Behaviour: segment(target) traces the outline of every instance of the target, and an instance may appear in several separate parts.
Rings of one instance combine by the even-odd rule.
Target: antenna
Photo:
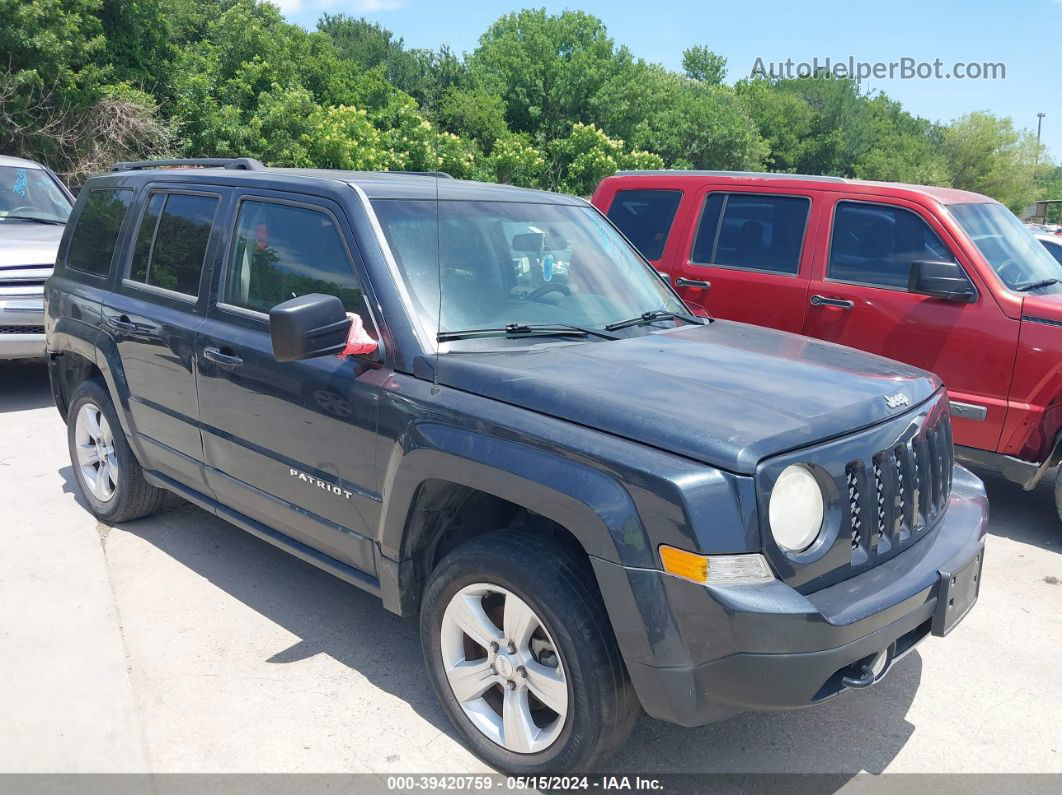
[[[433,369],[433,391],[439,391],[440,346],[439,337],[441,333],[441,327],[443,307],[443,276],[441,260],[441,234],[440,199],[441,159],[440,154],[438,116],[436,112],[433,141],[434,149],[434,176],[435,198],[436,228],[436,248],[438,287],[438,304],[435,345],[435,361]],[[437,78],[435,82],[434,98],[435,110],[441,105],[441,86]]]

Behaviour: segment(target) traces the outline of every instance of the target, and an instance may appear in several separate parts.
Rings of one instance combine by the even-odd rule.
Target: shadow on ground
[[[47,367],[44,362],[35,360],[25,361],[0,361],[0,413],[30,410],[54,405],[49,385]]]
[[[1033,491],[1027,492],[998,473],[974,469],[975,474],[984,481],[990,504],[990,534],[1058,552],[1062,551],[1062,524],[1055,503],[1054,493],[1056,478],[1055,473],[1048,473]]]

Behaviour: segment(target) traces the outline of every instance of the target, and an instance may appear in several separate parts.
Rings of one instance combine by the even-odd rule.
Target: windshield
[[[1018,288],[1050,279],[1062,279],[1062,268],[1021,222],[1004,206],[993,203],[976,204],[956,204],[949,207],[950,212],[1005,284],[1011,288]]]
[[[70,214],[71,204],[67,197],[47,171],[40,168],[13,166],[0,166],[0,221],[33,220],[52,222],[65,222]]]
[[[652,311],[674,312],[688,317],[689,311],[608,223],[592,207],[504,202],[397,200],[374,200],[373,206],[416,308],[430,334],[473,329],[503,328],[512,325],[569,325],[598,329]]]

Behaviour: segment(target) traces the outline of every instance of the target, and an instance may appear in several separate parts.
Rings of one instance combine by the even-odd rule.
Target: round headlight
[[[775,542],[786,552],[800,552],[811,546],[821,531],[824,515],[824,499],[819,483],[807,467],[802,465],[791,465],[784,470],[776,481],[769,503],[769,522]]]

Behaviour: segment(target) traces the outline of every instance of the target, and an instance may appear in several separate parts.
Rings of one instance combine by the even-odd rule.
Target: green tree
[[[530,134],[536,141],[549,141],[566,136],[575,123],[591,123],[595,93],[632,60],[627,48],[617,48],[599,19],[579,11],[565,11],[557,15],[548,15],[544,9],[528,9],[505,15],[493,23],[480,39],[478,47],[469,59],[469,76],[476,88],[502,97],[506,106],[506,118],[511,130]]]
[[[948,161],[940,149],[941,129],[927,120],[915,117],[903,110],[902,106],[884,95],[878,95],[867,102],[871,123],[869,147],[852,163],[852,173],[856,178],[934,185],[948,185],[950,178]]]
[[[1035,136],[1027,131],[1017,130],[1009,118],[1001,118],[986,112],[974,112],[961,117],[944,128],[942,140],[942,149],[951,170],[951,186],[986,194],[1005,204],[1016,212],[1021,211],[1037,197],[1037,189],[1034,177],[1034,164],[1036,152]]]
[[[505,117],[505,104],[500,96],[480,90],[471,90],[452,87],[442,98],[437,114],[440,126],[447,131],[474,141],[486,151],[490,151],[496,140],[508,133]]]
[[[495,141],[490,153],[482,159],[475,177],[482,180],[526,187],[542,187],[546,178],[547,161],[541,151],[532,144],[526,134],[505,133]]]
[[[664,162],[658,155],[640,150],[630,151],[626,149],[623,140],[611,138],[595,126],[576,123],[567,137],[553,142],[549,148],[551,159],[548,187],[577,195],[588,196],[602,179],[622,169],[644,169],[663,168]]]
[[[464,63],[445,45],[437,51],[405,48],[403,39],[377,23],[343,14],[332,15],[324,14],[317,24],[317,30],[328,36],[344,60],[353,62],[362,72],[380,67],[386,80],[400,90],[414,97],[422,107],[435,108],[446,91],[462,84],[465,76]]]
[[[638,148],[658,154],[670,167],[708,169],[761,169],[768,152],[768,147],[751,121],[744,104],[731,87],[714,85],[683,79],[674,89],[665,107],[650,114],[636,128],[631,142]]]
[[[758,131],[767,144],[768,152],[765,163],[769,171],[795,173],[805,166],[805,153],[810,144],[816,113],[804,98],[794,93],[779,90],[770,81],[753,79],[739,81],[735,87]]]
[[[715,53],[705,46],[694,46],[683,51],[682,64],[686,76],[692,79],[714,85],[722,84],[726,76],[726,58]]]

